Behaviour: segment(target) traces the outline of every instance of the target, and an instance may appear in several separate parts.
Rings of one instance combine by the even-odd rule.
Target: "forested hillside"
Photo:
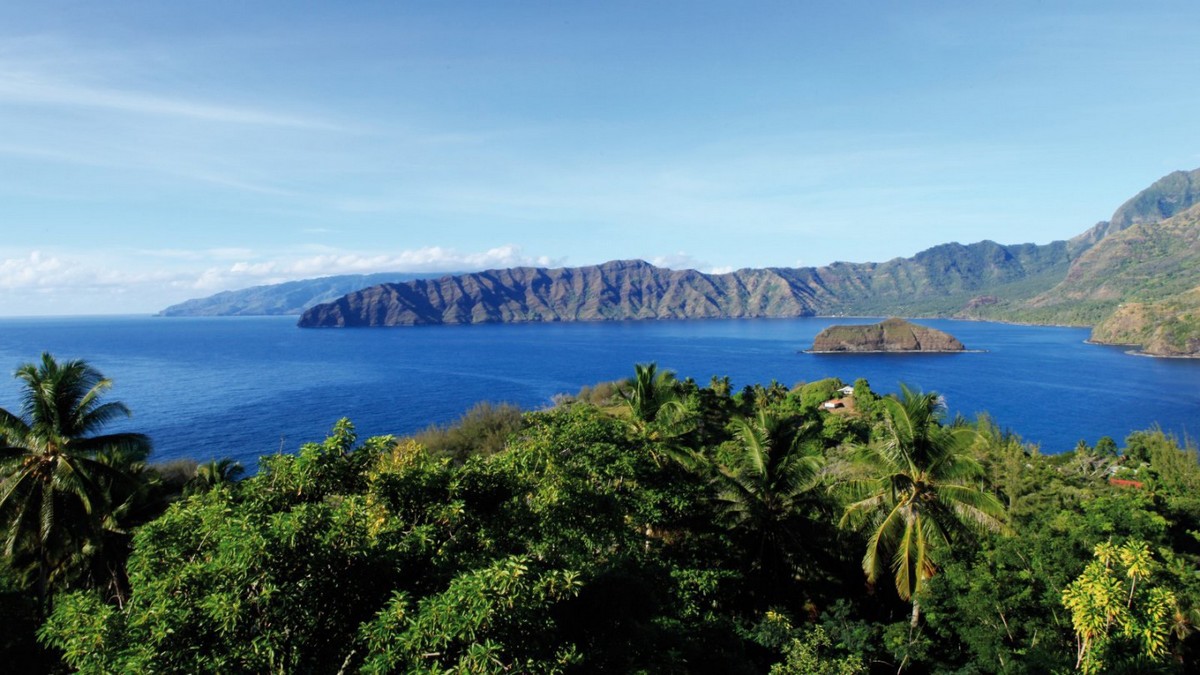
[[[1064,278],[1052,287],[1025,300],[977,304],[963,313],[969,316],[1031,322],[1094,326],[1092,340],[1103,343],[1136,345],[1145,353],[1164,356],[1195,356],[1200,352],[1200,170],[1169,174],[1121,206],[1111,218],[1069,242],[1075,257]]]
[[[450,428],[432,428],[413,438],[358,438],[348,420],[298,454],[263,457],[258,475],[239,481],[228,462],[189,468],[147,465],[137,437],[98,437],[99,426],[61,426],[36,408],[4,418],[8,455],[0,509],[8,539],[2,570],[3,663],[24,673],[63,667],[84,672],[642,672],[783,673],[1191,672],[1196,669],[1200,607],[1200,470],[1195,449],[1152,429],[1047,457],[985,419],[946,419],[936,394],[904,388],[884,395],[859,379],[848,397],[840,380],[734,388],[726,377],[703,385],[640,365],[629,380],[588,388],[549,410],[521,414],[508,407],[481,406]],[[50,359],[28,369],[31,401],[53,391],[66,406],[96,412],[98,374]],[[67,445],[41,443],[51,427]]]

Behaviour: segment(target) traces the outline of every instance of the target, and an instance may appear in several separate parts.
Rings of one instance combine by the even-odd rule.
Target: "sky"
[[[142,314],[224,290],[334,274],[392,271],[464,271],[520,265],[575,266],[631,258],[706,271],[888,260],[946,242],[1042,243],[1072,237],[1107,217],[1125,200],[1172,170],[1200,168],[1200,32],[1200,2],[818,2],[812,1],[394,2],[70,2],[0,2],[0,315]]]

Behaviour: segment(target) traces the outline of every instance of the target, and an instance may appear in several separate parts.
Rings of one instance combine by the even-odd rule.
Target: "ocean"
[[[1158,426],[1181,437],[1200,432],[1200,360],[1152,359],[1128,355],[1120,348],[1084,344],[1088,330],[940,320],[919,321],[960,338],[972,353],[825,355],[803,353],[819,330],[836,323],[870,323],[874,319],[784,319],[615,322],[457,326],[380,329],[299,329],[295,317],[175,318],[140,317],[0,318],[0,373],[10,373],[46,350],[60,359],[84,358],[115,382],[109,398],[126,402],[135,416],[113,428],[149,433],[155,447],[152,461],[230,456],[253,469],[260,455],[294,451],[304,442],[319,441],[340,417],[349,417],[361,435],[406,434],[454,420],[477,401],[510,402],[531,410],[548,406],[556,394],[577,392],[582,386],[631,376],[635,363],[653,362],[706,385],[712,375],[730,376],[735,388],[775,380],[788,385],[837,375],[848,383],[866,377],[877,392],[897,391],[899,383],[944,395],[950,413],[986,414],[1049,454],[1071,449],[1080,438],[1092,444],[1105,434],[1120,441],[1132,431]],[[20,390],[17,380],[0,376],[0,406],[17,413]]]

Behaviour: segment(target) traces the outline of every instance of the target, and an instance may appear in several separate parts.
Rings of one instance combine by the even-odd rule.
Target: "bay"
[[[531,409],[549,406],[555,394],[576,392],[581,386],[631,376],[634,363],[653,362],[706,385],[712,375],[730,375],[735,387],[776,380],[788,385],[835,375],[848,382],[865,376],[876,391],[894,392],[900,383],[943,394],[951,412],[971,416],[983,412],[1049,453],[1070,450],[1080,438],[1092,443],[1105,434],[1121,441],[1129,432],[1157,426],[1183,437],[1200,429],[1200,361],[1138,358],[1118,348],[1084,344],[1088,330],[940,320],[919,321],[957,336],[973,352],[956,354],[892,354],[826,355],[801,353],[821,329],[837,323],[870,323],[877,319],[789,319],[567,323],[330,330],[298,329],[294,317],[214,318],[138,317],[26,318],[0,320],[0,372],[10,372],[47,350],[59,359],[84,358],[116,382],[109,398],[125,401],[135,416],[120,427],[149,433],[156,447],[153,459],[233,457],[253,469],[259,455],[294,451],[304,442],[320,440],[340,417],[350,417],[362,436],[411,433],[433,423],[449,423],[478,401],[509,402]],[[19,382],[0,376],[0,406],[15,411],[19,403]]]

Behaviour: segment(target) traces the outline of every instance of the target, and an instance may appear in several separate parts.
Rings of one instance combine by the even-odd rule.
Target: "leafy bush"
[[[524,425],[520,408],[511,404],[495,404],[487,402],[479,402],[453,423],[445,426],[433,425],[414,435],[413,439],[432,453],[450,457],[460,462],[470,455],[493,455],[503,450],[510,437],[522,430]]]

